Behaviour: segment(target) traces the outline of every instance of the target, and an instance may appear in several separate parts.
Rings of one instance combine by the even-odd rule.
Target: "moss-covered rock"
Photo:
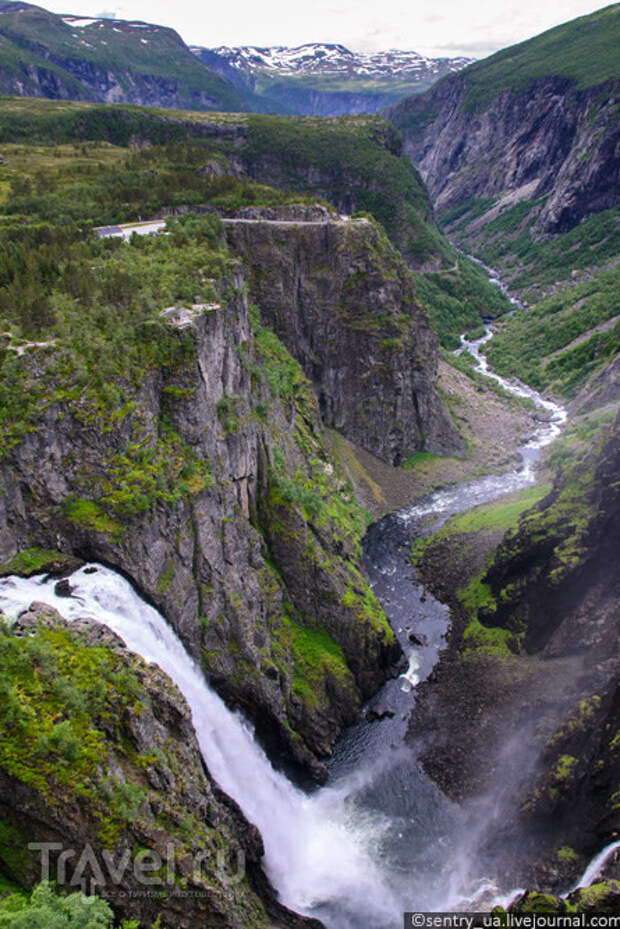
[[[598,880],[588,887],[579,889],[571,893],[567,898],[568,910],[579,913],[590,914],[617,916],[620,908],[620,882],[616,880]]]
[[[508,912],[516,915],[552,914],[569,917],[582,914],[586,915],[609,916],[617,915],[620,902],[620,884],[614,880],[596,882],[588,887],[579,889],[569,894],[566,898],[536,891],[528,891],[521,895],[509,908]]]
[[[15,574],[25,577],[29,577],[41,573],[59,577],[72,573],[80,567],[83,562],[74,556],[51,549],[28,548],[18,552],[0,566],[0,577]]]
[[[41,877],[41,851],[28,843],[49,843],[50,875],[69,887],[78,872],[85,880],[94,879],[98,894],[109,900],[117,916],[135,919],[149,926],[160,916],[162,923],[196,929],[200,926],[302,926],[304,921],[280,907],[269,893],[260,866],[263,845],[257,831],[211,781],[203,764],[187,704],[171,680],[155,666],[128,652],[120,639],[91,619],[68,624],[55,611],[35,609],[13,629],[0,625],[0,676],[2,683],[2,744],[0,752],[0,871],[18,885],[30,889]],[[86,849],[90,863],[86,871],[81,857]],[[146,854],[143,872],[135,855]],[[113,877],[114,866],[120,870],[120,880]],[[147,894],[142,873],[148,875]]]
[[[614,635],[613,625],[606,623],[594,625],[590,622],[589,596],[596,589],[598,600],[609,604],[605,611],[613,609],[615,578],[608,568],[620,543],[619,529],[620,497],[620,423],[618,417],[608,432],[604,430],[587,457],[559,475],[550,494],[522,517],[517,528],[505,537],[486,575],[495,604],[491,623],[508,627],[519,625],[525,628],[525,645],[531,652],[546,648],[546,654],[560,654],[587,647],[608,651],[610,635]]]
[[[617,561],[619,517],[618,422],[592,439],[590,450],[559,474],[550,493],[520,516],[518,524],[500,539],[496,530],[459,531],[501,513],[495,506],[456,519],[436,536],[414,547],[416,566],[431,589],[451,604],[453,621],[449,644],[430,680],[421,685],[408,735],[421,741],[424,766],[448,794],[460,800],[484,792],[505,796],[505,814],[485,831],[478,852],[495,869],[501,861],[502,880],[554,891],[572,885],[592,856],[616,837],[618,805],[618,660]]]

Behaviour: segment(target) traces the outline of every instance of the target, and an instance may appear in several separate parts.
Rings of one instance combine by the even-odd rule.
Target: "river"
[[[447,800],[423,772],[404,737],[418,682],[426,678],[434,666],[448,630],[448,610],[419,586],[409,554],[412,537],[433,530],[451,515],[535,481],[534,465],[542,447],[557,435],[565,418],[564,410],[529,389],[497,378],[511,392],[529,395],[549,418],[523,448],[520,467],[506,474],[486,477],[433,493],[415,504],[385,518],[370,528],[365,541],[365,565],[373,587],[399,637],[409,664],[402,676],[389,682],[371,703],[385,717],[373,723],[362,721],[343,734],[330,763],[330,785],[306,794],[272,766],[243,717],[232,713],[211,689],[164,618],[141,599],[127,581],[107,567],[82,568],[69,578],[75,594],[70,598],[57,598],[52,579],[11,577],[0,580],[0,607],[13,616],[37,599],[55,606],[68,620],[87,615],[107,625],[124,639],[129,649],[160,665],[176,682],[191,707],[201,751],[212,776],[261,830],[265,846],[265,869],[284,903],[294,910],[321,918],[329,929],[394,929],[401,926],[403,910],[447,909],[479,903],[480,893],[499,902],[510,897],[510,888],[496,888],[467,858],[462,841],[464,825],[461,809]],[[490,336],[490,329],[483,338],[466,346],[477,359],[479,369],[490,377],[481,347]],[[415,632],[421,644],[413,645],[408,636]]]

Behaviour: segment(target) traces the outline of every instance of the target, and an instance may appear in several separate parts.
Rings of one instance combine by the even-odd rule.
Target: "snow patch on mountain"
[[[73,28],[83,28],[94,24],[99,22],[99,19],[87,18],[82,18],[71,16],[62,17],[62,21]]]
[[[439,72],[457,71],[472,61],[466,58],[440,59],[427,58],[415,52],[395,49],[370,54],[353,52],[339,44],[318,44],[312,43],[293,48],[281,46],[261,47],[250,46],[234,47],[222,46],[208,50],[239,71],[248,72],[261,71],[278,75],[313,74],[368,77],[395,76],[416,78]],[[192,46],[193,53],[200,54],[202,49]]]

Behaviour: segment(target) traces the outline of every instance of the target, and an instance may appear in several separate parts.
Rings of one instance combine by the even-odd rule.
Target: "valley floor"
[[[461,458],[419,453],[401,467],[392,467],[335,432],[330,430],[330,440],[334,454],[354,486],[357,499],[376,518],[406,506],[433,490],[448,485],[492,473],[500,473],[512,469],[519,459],[518,449],[539,425],[538,412],[494,391],[441,360],[439,366],[438,389],[466,440],[466,454]]]

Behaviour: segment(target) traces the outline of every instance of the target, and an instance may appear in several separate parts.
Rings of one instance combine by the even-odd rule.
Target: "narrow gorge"
[[[619,907],[618,658],[620,463],[616,71],[611,60],[620,7],[615,5],[449,74],[428,90],[378,114],[323,118],[206,111],[212,102],[195,98],[195,112],[126,106],[131,94],[103,103],[6,98],[0,106],[0,920],[92,907],[102,929],[367,929],[397,929],[406,911],[513,914],[614,915]],[[21,12],[0,4],[6,31],[57,19],[24,3]],[[148,41],[178,44],[176,34],[154,27],[143,47],[145,73],[165,78],[166,62],[149,57]],[[171,102],[190,100],[198,57],[179,52],[187,86],[170,86]]]

